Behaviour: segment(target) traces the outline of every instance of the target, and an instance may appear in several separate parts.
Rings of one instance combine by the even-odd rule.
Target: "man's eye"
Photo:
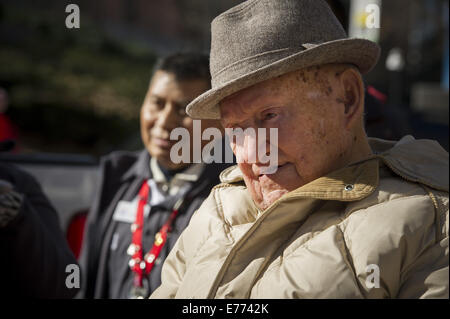
[[[185,112],[185,108],[181,107],[178,109],[178,111],[179,115],[184,117],[185,116],[187,115],[186,110]]]
[[[263,120],[269,120],[274,118],[278,115],[275,113],[266,113],[265,115],[264,113]]]
[[[164,107],[164,100],[159,98],[153,98],[149,101],[154,105],[157,106],[158,109],[160,109]]]

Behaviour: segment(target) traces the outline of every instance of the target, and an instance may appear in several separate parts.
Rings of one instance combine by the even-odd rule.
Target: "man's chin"
[[[284,189],[280,189],[278,190],[273,190],[263,195],[257,199],[254,198],[254,201],[258,208],[264,211],[265,210],[270,207],[270,206],[284,195],[288,193],[289,191]]]
[[[277,168],[276,172],[269,174],[260,174],[257,178],[263,190],[266,184],[267,188],[271,187],[275,188],[291,190],[295,189],[301,185],[301,180],[296,170],[295,166],[291,163],[287,163],[282,165]],[[279,185],[274,187],[270,185]]]
[[[168,170],[176,170],[189,166],[189,163],[174,163],[170,158],[170,151],[165,150],[157,147],[152,147],[148,150],[151,157],[156,159],[159,165]]]

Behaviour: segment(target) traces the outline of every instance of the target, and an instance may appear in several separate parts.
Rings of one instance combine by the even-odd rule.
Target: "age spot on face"
[[[307,81],[307,79],[304,71],[302,70],[303,71],[299,71],[299,72],[296,77],[296,78],[298,82],[303,81],[303,83],[306,83]]]
[[[328,96],[330,96],[333,90],[328,78],[328,75],[326,74],[321,74],[315,78],[315,80],[321,91],[325,93]]]

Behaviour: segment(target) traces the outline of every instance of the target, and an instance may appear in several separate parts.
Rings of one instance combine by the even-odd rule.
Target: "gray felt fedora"
[[[238,91],[277,76],[306,67],[331,63],[348,63],[356,65],[363,74],[372,69],[378,60],[380,49],[377,44],[368,40],[349,38],[325,1],[321,0],[248,0],[217,16],[211,23],[211,40],[210,69],[212,80],[212,88],[192,101],[185,110],[193,119],[220,119],[219,103],[222,99]]]

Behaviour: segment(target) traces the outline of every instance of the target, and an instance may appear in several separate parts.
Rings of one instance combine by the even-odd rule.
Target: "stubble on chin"
[[[287,193],[288,193],[288,191],[283,189],[278,189],[276,190],[268,191],[266,193],[263,189],[263,194],[262,196],[263,200],[259,208],[263,210],[265,210],[277,200]]]
[[[288,190],[284,189],[272,182],[261,183],[258,179],[247,178],[244,176],[244,180],[252,198],[255,204],[260,210],[264,211],[277,200],[287,193],[288,193]]]

